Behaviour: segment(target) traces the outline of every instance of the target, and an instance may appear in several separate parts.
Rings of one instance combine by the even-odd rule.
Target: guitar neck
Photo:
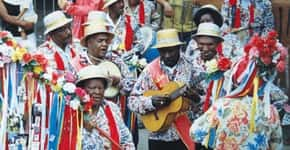
[[[205,80],[207,75],[205,73],[201,73],[201,74],[193,79],[193,76],[189,82],[189,85],[184,84],[184,85],[177,89],[173,92],[170,95],[170,99],[173,100],[177,99],[180,95],[181,97],[185,91],[187,87],[192,88],[194,88],[196,85],[197,84],[204,80],[204,78]]]

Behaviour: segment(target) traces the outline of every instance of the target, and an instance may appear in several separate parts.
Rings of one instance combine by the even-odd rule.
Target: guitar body
[[[169,104],[168,106],[164,107],[152,112],[150,112],[144,115],[141,115],[141,119],[146,129],[147,129],[152,132],[163,131],[169,128],[175,119],[178,114],[179,113],[188,110],[189,106],[189,100],[186,99],[181,97],[178,97]],[[147,91],[142,95],[147,96],[153,96],[158,95],[162,96],[165,95],[169,95],[173,92],[179,88],[184,86],[176,82],[170,82],[166,84],[162,90],[151,90]]]

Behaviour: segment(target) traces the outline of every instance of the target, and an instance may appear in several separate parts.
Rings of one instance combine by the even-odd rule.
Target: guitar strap
[[[179,136],[183,142],[186,146],[188,150],[195,150],[195,145],[191,138],[189,134],[190,126],[191,126],[191,122],[188,117],[185,113],[183,113],[178,116],[173,123],[173,125],[175,128]],[[169,79],[167,75],[161,69],[160,62],[160,58],[156,59],[149,65],[148,70],[151,77],[153,81],[158,88],[160,91],[164,85],[169,82]]]

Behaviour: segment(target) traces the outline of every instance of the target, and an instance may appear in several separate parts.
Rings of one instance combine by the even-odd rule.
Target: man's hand
[[[201,99],[199,94],[197,90],[194,88],[186,87],[186,89],[184,93],[183,92],[183,96],[189,99],[193,100],[194,103],[199,103]]]
[[[29,30],[34,28],[34,23],[32,22],[25,21],[21,21],[21,22],[20,26],[25,30]]]
[[[154,96],[150,99],[152,99],[152,103],[155,108],[159,108],[169,105],[171,100],[170,99],[168,96]]]

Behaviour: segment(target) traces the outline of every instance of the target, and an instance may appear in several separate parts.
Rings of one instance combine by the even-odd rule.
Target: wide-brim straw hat
[[[175,29],[164,29],[157,32],[157,41],[155,46],[153,46],[153,48],[157,48],[172,47],[180,45],[181,45],[185,44],[179,40],[178,31]]]
[[[199,25],[200,24],[200,20],[203,15],[208,13],[212,15],[213,18],[215,23],[220,27],[223,25],[223,17],[219,11],[214,5],[208,4],[209,5],[205,5],[200,8],[194,15],[194,19],[193,19],[196,25]]]
[[[103,7],[104,9],[107,8],[113,4],[119,1],[120,0],[106,0],[104,6]]]
[[[77,75],[78,75],[78,78],[76,82],[76,85],[79,86],[86,80],[93,79],[105,79],[106,83],[106,88],[110,86],[112,82],[108,75],[107,70],[103,69],[103,67],[102,66],[94,65],[90,65],[88,66],[87,66],[83,68],[79,71]]]
[[[108,34],[111,41],[112,38],[113,40],[114,35],[115,34],[110,31],[111,29],[111,27],[104,23],[98,22],[99,23],[95,23],[91,22],[93,23],[87,23],[89,24],[85,25],[84,31],[84,35],[80,42],[81,45],[85,47],[87,47],[87,37],[91,35],[102,33]]]
[[[206,36],[213,37],[219,39],[220,41],[224,41],[223,37],[221,35],[221,31],[220,27],[213,23],[202,23],[198,25],[197,33],[193,35],[193,38],[196,39],[197,37]]]
[[[46,29],[44,33],[45,35],[52,31],[64,26],[65,25],[72,22],[72,19],[71,18],[67,18],[63,12],[61,11],[55,11],[51,13],[44,17],[44,23],[45,29]]]

